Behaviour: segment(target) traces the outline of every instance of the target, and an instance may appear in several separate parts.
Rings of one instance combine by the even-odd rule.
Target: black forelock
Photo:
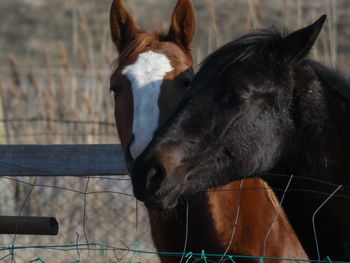
[[[270,56],[275,53],[277,48],[283,39],[283,36],[274,25],[269,28],[255,31],[245,35],[233,41],[228,43],[212,53],[202,62],[200,71],[205,72],[204,74],[211,73],[219,76],[229,69],[237,63],[246,61],[250,61],[254,62],[257,56],[262,57]]]

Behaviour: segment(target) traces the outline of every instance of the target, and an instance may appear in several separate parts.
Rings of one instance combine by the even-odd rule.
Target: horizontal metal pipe
[[[0,234],[8,234],[31,235],[57,235],[59,227],[56,219],[52,217],[40,217],[18,216],[0,216]]]

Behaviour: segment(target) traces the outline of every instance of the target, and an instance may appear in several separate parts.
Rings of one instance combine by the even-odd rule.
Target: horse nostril
[[[160,187],[165,177],[165,171],[163,167],[159,165],[153,165],[149,170],[147,174],[146,183],[146,188],[149,193],[155,193]]]

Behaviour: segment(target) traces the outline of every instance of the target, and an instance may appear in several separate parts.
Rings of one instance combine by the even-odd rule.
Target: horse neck
[[[290,175],[295,175],[289,186],[284,205],[285,210],[299,238],[310,258],[314,258],[318,256],[315,251],[315,242],[312,221],[313,217],[328,196],[340,185],[350,185],[350,166],[348,152],[350,145],[350,100],[344,91],[350,90],[349,84],[336,73],[317,63],[310,61],[299,67],[295,72],[294,102],[292,106],[294,129],[286,140],[288,144],[280,162],[266,174],[266,179],[273,188],[279,189],[285,189]],[[344,245],[350,234],[346,227],[349,220],[344,213],[348,207],[348,200],[339,198],[340,190],[332,197],[317,215],[317,222],[323,222],[322,232],[322,236],[318,235],[321,254],[324,253],[339,260],[347,248]],[[340,193],[346,197],[350,191],[345,187]],[[282,192],[276,191],[277,195],[281,198]]]
[[[148,210],[150,220],[152,237],[155,245],[158,251],[182,252],[186,246],[186,252],[190,252],[201,253],[202,249],[204,249],[206,253],[219,253],[224,251],[219,247],[217,237],[211,217],[207,197],[205,193],[200,193],[196,195],[189,197],[180,201],[178,205],[172,211],[161,212],[149,209]],[[162,262],[180,262],[180,257],[170,257],[165,255],[161,255]]]
[[[213,222],[211,217],[211,213],[207,195],[204,191],[193,196],[189,196],[180,200],[177,206],[171,210],[162,212],[149,209],[151,223],[157,231],[161,228],[166,232],[171,233],[173,238],[170,240],[168,235],[161,231],[161,235],[165,237],[161,242],[165,242],[176,243],[167,249],[182,251],[184,245],[186,233],[186,224],[188,227],[188,238],[193,241],[196,237],[200,238],[196,241],[201,244],[201,247],[196,248],[193,242],[188,243],[188,248],[192,246],[192,252],[198,249],[199,253],[208,240],[202,240],[203,236],[210,238],[214,236],[212,232],[213,228]],[[209,242],[215,241],[213,240]]]
[[[294,113],[294,120],[296,128],[295,138],[292,139],[295,157],[291,159],[297,160],[300,168],[305,171],[305,167],[308,167],[311,173],[324,173],[323,178],[327,177],[327,173],[333,173],[331,178],[333,182],[337,181],[336,173],[343,174],[350,171],[350,166],[348,162],[347,152],[350,146],[350,83],[337,73],[314,61],[308,61],[309,65],[296,71],[295,78],[295,98],[293,107]],[[294,167],[299,166],[294,163]],[[299,143],[295,144],[296,139]],[[298,172],[294,170],[294,174]]]
[[[256,178],[251,178],[241,181],[231,182],[230,184],[187,198],[186,202],[181,202],[173,211],[165,213],[149,210],[153,238],[158,250],[167,251],[183,251],[185,245],[186,227],[188,228],[186,251],[201,253],[203,248],[206,253],[222,254],[227,250],[227,254],[258,255],[263,255],[265,249],[265,256],[284,258],[298,257],[304,259],[308,258],[282,209],[280,210],[279,202],[273,192],[263,180]],[[172,259],[164,257],[164,263]],[[174,258],[174,262],[179,262],[178,258]],[[277,219],[275,213],[279,213]],[[248,262],[255,262],[253,259]]]

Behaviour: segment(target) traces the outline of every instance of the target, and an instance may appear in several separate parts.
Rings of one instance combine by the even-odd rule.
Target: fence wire
[[[0,215],[42,216],[52,216],[57,218],[60,228],[58,236],[48,236],[0,235],[0,247],[29,247],[34,245],[43,247],[54,244],[99,243],[122,249],[117,251],[107,250],[104,254],[92,247],[88,250],[83,248],[79,249],[80,258],[87,262],[106,262],[110,260],[128,262],[122,261],[127,251],[122,250],[134,248],[155,251],[149,230],[148,214],[141,204],[138,204],[132,193],[130,180],[124,176],[116,178],[90,177],[85,178],[75,177],[16,177],[0,177]],[[6,249],[0,252],[0,257],[5,262],[11,262],[15,260],[19,262],[26,262],[39,257],[49,262],[70,262],[78,257],[76,249],[63,252],[50,247],[44,250],[32,249],[13,250],[13,256],[5,256],[10,252]],[[144,262],[157,262],[157,255],[149,260],[150,256],[137,257]],[[143,244],[135,248],[135,241]]]
[[[12,177],[0,176],[0,215],[40,216],[52,216],[58,219],[60,226],[59,236],[0,235],[0,262],[77,262],[159,262],[158,254],[175,255],[181,255],[181,252],[168,252],[164,251],[156,252],[150,234],[148,216],[142,204],[138,203],[131,193],[131,181],[128,176],[108,177],[99,176],[83,177]],[[215,262],[207,257],[220,255],[207,254],[203,250],[201,254],[189,252],[184,253],[185,262]],[[233,262],[243,258],[258,259],[262,262],[275,262],[278,258],[251,257],[232,255],[223,255],[222,262]],[[284,259],[291,262],[337,262],[327,258],[320,261],[314,260]],[[277,191],[312,191],[309,189],[273,189]],[[228,191],[248,191],[257,190],[257,188],[236,188]],[[316,181],[322,184],[334,187],[334,185],[323,181]],[[286,177],[286,175],[270,174],[270,176]],[[350,199],[350,195],[337,195],[344,198]],[[300,177],[295,180],[309,180],[309,178]],[[318,194],[329,195],[329,192],[319,192]],[[349,190],[350,186],[343,186],[344,190]],[[208,190],[213,192],[221,190]]]

